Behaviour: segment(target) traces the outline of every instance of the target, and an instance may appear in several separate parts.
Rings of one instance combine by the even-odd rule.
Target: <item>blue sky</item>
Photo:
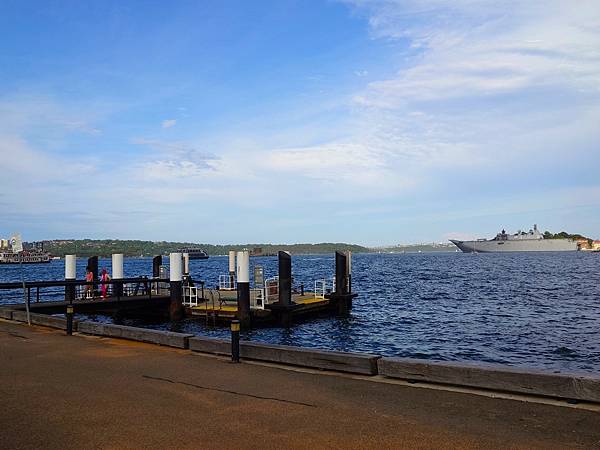
[[[344,241],[375,245],[489,236],[503,228],[513,231],[538,223],[541,229],[564,230],[600,237],[600,7],[596,1],[568,1],[490,2],[430,0],[266,1],[143,2],[13,1],[0,1],[0,156],[4,169],[0,182],[0,235],[20,230],[26,240],[73,237],[172,240],[218,243]]]

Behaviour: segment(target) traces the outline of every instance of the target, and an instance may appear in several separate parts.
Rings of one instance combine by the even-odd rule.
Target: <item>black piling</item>
[[[250,297],[249,252],[245,250],[237,253],[237,309],[237,317],[240,322],[241,327],[244,329],[250,328],[251,324]],[[230,260],[230,269],[231,267],[231,258]]]
[[[292,270],[291,257],[290,253],[283,251],[278,251],[278,258],[279,292],[278,290],[279,301],[271,306],[272,311],[276,313],[278,318],[279,324],[286,327],[291,325],[292,319],[292,312],[295,306],[292,300]]]
[[[174,321],[181,320],[184,315],[184,311],[182,297],[182,281],[170,281],[170,297],[169,314],[170,320]]]
[[[240,362],[240,320],[231,320],[231,352],[232,362],[236,363]]]
[[[336,251],[335,255],[336,271],[336,287],[335,291],[331,297],[336,300],[338,314],[343,315],[348,314],[352,306],[352,299],[354,296],[350,290],[350,274],[351,264],[350,260],[351,256],[350,252],[345,253],[345,252]]]
[[[153,263],[152,274],[153,278],[159,278],[160,276],[160,268],[162,265],[162,257],[163,256],[159,255],[153,258]]]
[[[89,258],[88,259],[87,266],[92,273],[93,275],[93,279],[94,283],[93,288],[94,293],[97,293],[98,288],[98,284],[97,283],[99,279],[98,262],[98,256],[93,256]]]
[[[76,297],[76,285],[74,282],[76,280],[68,280],[68,279],[64,281],[74,281],[72,282],[74,283],[69,283],[65,285],[65,301],[71,304],[73,303]]]
[[[278,262],[279,266],[278,270],[279,280],[279,303],[281,307],[288,307],[292,305],[292,273],[291,256],[288,252],[282,251],[278,251]]]
[[[250,289],[249,282],[240,282],[238,279],[237,288],[238,318],[242,327],[246,329],[250,327],[251,318],[250,313]]]

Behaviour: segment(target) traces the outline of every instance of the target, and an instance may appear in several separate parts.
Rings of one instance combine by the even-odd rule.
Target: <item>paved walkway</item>
[[[85,448],[361,448],[600,448],[600,413],[585,410],[359,380],[349,377],[312,374],[253,364],[232,364],[225,360],[157,346],[83,335],[68,337],[59,331],[0,321],[0,449],[37,448],[52,449]]]

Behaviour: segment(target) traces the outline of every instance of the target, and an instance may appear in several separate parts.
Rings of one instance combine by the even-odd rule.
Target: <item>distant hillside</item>
[[[128,256],[146,256],[163,255],[178,250],[179,248],[192,246],[201,248],[211,255],[222,255],[227,254],[229,250],[239,250],[261,248],[263,254],[273,254],[280,250],[288,251],[294,254],[327,253],[332,253],[338,250],[344,251],[349,250],[356,252],[369,252],[368,248],[357,245],[341,243],[295,244],[248,244],[222,245],[200,244],[185,242],[159,242],[135,240],[98,240],[84,239],[82,240],[54,240],[44,241],[44,249],[55,256],[63,256],[67,254],[74,254],[87,257],[92,256],[109,256],[114,253],[122,253]]]

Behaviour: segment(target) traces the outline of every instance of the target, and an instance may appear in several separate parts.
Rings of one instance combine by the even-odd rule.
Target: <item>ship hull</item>
[[[28,261],[17,261],[19,260],[13,261],[14,260],[8,261],[0,260],[0,265],[17,264],[43,264],[50,263],[50,260]]]
[[[191,255],[190,253],[189,258],[191,260],[205,260],[209,258],[209,256],[207,255]]]
[[[578,243],[569,239],[533,239],[531,240],[509,240],[469,241],[465,241],[451,240],[460,250],[466,253],[486,253],[509,252],[537,252],[578,251]]]

